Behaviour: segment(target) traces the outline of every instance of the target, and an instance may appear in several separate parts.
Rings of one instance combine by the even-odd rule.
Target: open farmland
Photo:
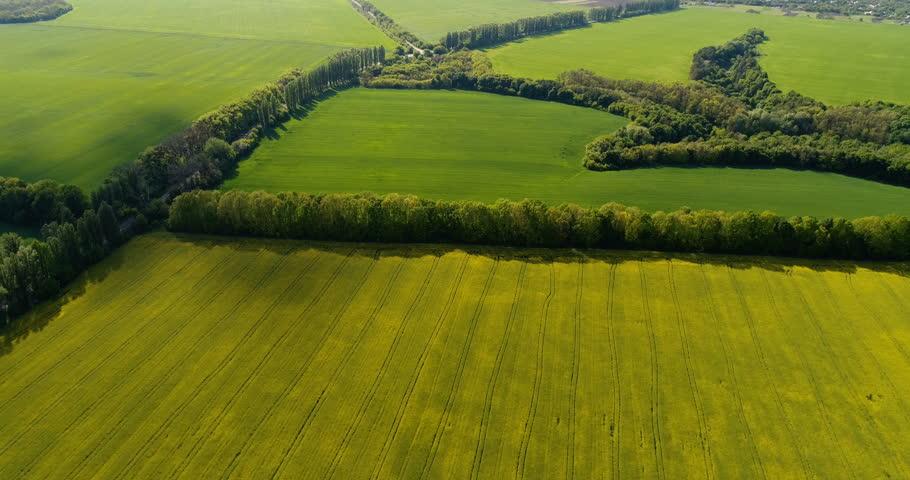
[[[76,0],[74,11],[55,21],[40,24],[0,26],[0,45],[17,47],[0,49],[0,87],[5,92],[0,99],[0,173],[32,181],[48,178],[93,189],[115,166],[133,160],[142,150],[181,130],[197,116],[246,94],[290,68],[311,66],[332,53],[351,46],[393,45],[388,39],[351,9],[346,0],[305,0],[297,2],[237,1],[194,1],[191,8],[176,0],[143,1]]]
[[[0,477],[5,478],[439,478],[478,476],[484,478],[591,478],[595,472],[622,478],[742,478],[746,477],[897,478],[910,473],[910,420],[904,392],[910,390],[910,329],[905,321],[910,280],[891,267],[693,256],[670,259],[654,255],[484,249],[468,252],[452,247],[408,247],[217,239],[153,234],[136,239],[87,274],[60,304],[40,306],[31,316],[32,332],[7,339],[0,361]]]
[[[693,54],[705,46],[722,44],[754,27],[763,29],[771,40],[762,46],[761,64],[782,90],[794,90],[827,103],[840,104],[864,100],[882,100],[910,104],[910,51],[906,47],[910,42],[910,28],[892,24],[873,25],[865,22],[841,20],[820,20],[805,17],[785,17],[770,8],[759,14],[745,13],[743,8],[719,8],[689,7],[677,12],[645,16],[526,40],[491,49],[488,53],[499,72],[534,78],[552,78],[564,71],[584,67],[609,77],[661,81],[685,81],[688,77]]]
[[[224,188],[267,191],[408,193],[430,198],[487,201],[532,198],[554,204],[570,202],[591,207],[614,201],[653,210],[688,207],[728,210],[772,210],[782,214],[857,217],[876,214],[910,213],[910,189],[837,175],[805,171],[719,168],[692,169],[666,168],[593,173],[581,165],[584,146],[597,136],[614,130],[626,123],[624,119],[590,109],[496,95],[467,92],[352,89],[320,103],[306,118],[289,122],[278,138],[265,141],[239,168],[239,176],[227,182]]]

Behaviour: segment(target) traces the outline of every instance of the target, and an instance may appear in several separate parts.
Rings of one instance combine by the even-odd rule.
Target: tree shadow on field
[[[40,303],[27,312],[4,323],[0,320],[0,358],[12,352],[17,344],[27,338],[32,334],[40,332],[52,322],[60,318],[65,306],[83,296],[90,286],[104,282],[111,273],[122,268],[127,264],[124,253],[122,247],[110,256],[88,269],[67,285],[57,298]]]
[[[282,137],[288,133],[287,122],[294,120],[301,120],[309,116],[311,112],[315,110],[321,102],[331,99],[340,93],[340,90],[331,90],[316,98],[308,101],[302,105],[292,110],[289,114],[290,118],[286,121],[263,130],[260,141],[266,139],[274,141],[280,141]],[[232,168],[224,175],[224,181],[236,178],[239,173],[239,164],[251,157],[259,147],[257,144],[256,147],[251,149],[243,155],[238,157]]]
[[[904,262],[858,261],[693,253],[557,248],[534,248],[452,244],[399,244],[356,242],[334,242],[309,240],[269,239],[250,237],[201,235],[173,233],[175,238],[188,243],[203,243],[229,248],[240,253],[252,253],[264,251],[277,255],[284,255],[305,250],[314,250],[325,253],[339,253],[354,250],[353,256],[364,257],[377,257],[420,258],[457,253],[463,253],[504,261],[519,261],[533,264],[606,263],[641,262],[657,263],[669,261],[719,267],[727,267],[736,270],[762,269],[768,271],[789,274],[794,268],[805,268],[819,273],[832,272],[853,274],[862,269],[910,278],[910,263]]]

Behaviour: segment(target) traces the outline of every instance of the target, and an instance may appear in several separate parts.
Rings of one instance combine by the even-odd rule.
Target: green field
[[[833,21],[802,17],[785,17],[772,10],[763,10],[762,14],[747,14],[741,9],[689,7],[677,12],[635,18],[523,41],[492,49],[488,52],[497,71],[534,78],[552,78],[564,71],[584,67],[610,77],[662,81],[683,81],[687,80],[693,54],[702,47],[722,44],[754,27],[763,28],[771,39],[762,48],[761,64],[782,90],[794,90],[825,102],[839,104],[868,99],[910,104],[910,28],[892,24],[875,24],[843,20]]]
[[[782,214],[856,217],[877,214],[910,214],[910,190],[832,174],[805,171],[714,168],[708,169],[663,168],[613,172],[591,172],[580,166],[584,147],[593,138],[621,126],[625,120],[602,112],[567,105],[469,92],[352,89],[321,103],[305,119],[289,122],[279,139],[267,140],[240,166],[238,176],[226,183],[225,188],[268,191],[409,193],[436,199],[464,199],[491,202],[501,198],[516,200],[533,197],[553,204],[567,202],[595,206],[614,201],[653,210],[688,207],[730,210],[772,210]]]
[[[346,0],[305,0],[293,2],[200,0],[190,4],[177,0],[142,1],[137,0],[74,0],[75,10],[55,21],[30,25],[0,25],[0,45],[16,47],[0,49],[0,88],[4,93],[0,101],[0,175],[17,176],[30,181],[47,178],[93,188],[117,165],[133,160],[145,147],[156,144],[181,129],[198,116],[247,93],[293,67],[311,66],[341,48],[391,42],[353,10]]]
[[[372,0],[372,3],[405,28],[428,42],[436,42],[445,37],[446,33],[488,23],[506,22],[525,17],[543,15],[559,11],[573,10],[585,7],[573,7],[570,2],[557,2],[542,0],[459,0],[455,3],[451,0]]]
[[[622,478],[792,478],[906,478],[910,469],[910,413],[904,393],[910,389],[910,330],[905,319],[910,279],[874,265],[796,264],[715,257],[664,258],[653,255],[482,249],[470,252],[448,247],[317,245],[300,242],[235,241],[154,234],[136,239],[91,271],[60,304],[39,307],[32,315],[32,333],[6,341],[0,362],[0,478],[472,478],[593,478],[596,473]]]

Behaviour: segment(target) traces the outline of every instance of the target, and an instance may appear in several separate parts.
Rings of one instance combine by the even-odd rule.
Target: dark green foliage
[[[523,18],[509,23],[481,25],[462,31],[448,33],[441,43],[450,49],[488,47],[528,36],[554,32],[574,28],[582,27],[594,22],[605,22],[657,12],[679,9],[679,0],[650,0],[626,3],[618,6],[593,8],[589,11],[560,12],[538,17]]]
[[[668,251],[705,252],[861,259],[905,259],[910,257],[910,220],[902,217],[867,218],[853,221],[804,217],[784,218],[771,213],[698,211],[685,209],[669,213],[650,213],[615,204],[590,209],[572,205],[548,206],[539,201],[499,202],[494,203],[434,201],[401,195],[343,194],[313,195],[294,193],[195,191],[177,197],[171,207],[169,227],[181,232],[345,241],[392,242],[442,242],[516,246],[651,249]]]
[[[720,132],[705,140],[697,140],[652,145],[632,142],[621,131],[598,139],[587,146],[585,162],[588,168],[600,170],[623,169],[667,165],[760,167],[780,167],[833,172],[910,187],[910,146],[899,144],[884,146],[851,140],[841,141],[831,135],[813,135],[791,136],[780,133],[763,133],[749,137],[743,135]]]
[[[103,202],[97,214],[92,210],[87,210],[76,222],[50,223],[42,228],[42,240],[24,240],[14,234],[0,235],[0,308],[7,316],[24,312],[39,302],[58,295],[59,289],[87,267],[100,260],[120,242],[119,224],[110,206]]]
[[[69,12],[73,9],[72,5],[63,0],[0,0],[0,24],[7,23],[26,23],[49,20],[57,18]]]
[[[475,27],[462,31],[448,33],[442,43],[450,49],[487,47],[528,36],[580,27],[589,24],[585,12],[579,11],[573,12],[559,12],[547,15],[520,19],[512,22],[500,24],[487,24]]]
[[[405,47],[415,46],[422,48],[427,48],[428,46],[416,36],[399,25],[370,2],[365,0],[350,0],[352,7],[359,12],[368,20],[399,43]]]
[[[17,178],[0,177],[0,221],[18,225],[40,227],[51,222],[70,222],[81,216],[88,207],[88,200],[82,190],[75,186],[69,185],[62,185],[50,180],[45,180],[29,184]]]
[[[374,48],[354,49],[341,52],[309,71],[292,71],[277,81],[255,91],[242,100],[226,105],[202,117],[181,133],[143,152],[135,163],[116,169],[93,195],[94,205],[106,200],[119,211],[130,207],[143,210],[147,204],[157,198],[167,198],[191,189],[216,186],[235,168],[237,159],[248,153],[258,143],[261,132],[273,128],[294,114],[304,112],[311,102],[333,89],[344,88],[356,83],[361,72],[381,64],[385,58],[385,50],[382,46]]]

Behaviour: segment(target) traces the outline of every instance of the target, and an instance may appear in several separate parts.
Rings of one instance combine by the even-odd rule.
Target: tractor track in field
[[[199,394],[228,364],[232,362],[236,353],[257,330],[264,320],[264,315],[247,329],[241,338],[215,368],[208,372],[193,389],[190,395],[183,399],[168,415],[151,436],[147,437],[145,441],[139,449],[129,460],[126,465],[113,477],[119,479],[125,477],[136,464],[153,442],[160,438],[183,411],[197,398]],[[250,290],[226,317],[234,315],[246,302],[266,284],[266,280],[286,263],[290,250],[289,248],[275,264],[262,278],[255,287]],[[273,307],[270,305],[269,310]]]
[[[910,354],[899,340],[893,336],[891,329],[881,322],[881,320],[878,315],[873,315],[878,325],[882,328],[885,333],[892,341],[906,361],[910,366]],[[903,305],[903,302],[897,294],[887,283],[876,275],[876,280],[892,298],[897,305]],[[857,298],[862,298],[857,292],[851,276],[848,276],[848,281],[852,291],[854,291]],[[871,312],[871,308],[865,307]],[[867,305],[863,302],[864,307]]]
[[[312,362],[338,324],[337,318],[341,314],[336,314],[332,319],[319,341],[296,374],[293,380],[287,384],[285,388],[260,417],[254,427],[245,438],[243,443],[230,462],[221,473],[221,478],[229,478],[233,473],[238,465],[239,460],[250,445],[252,440],[277,406],[283,402],[304,376]],[[301,323],[305,317],[320,301],[347,265],[356,250],[351,250],[339,264],[319,291],[297,317],[295,323]],[[362,277],[361,282],[352,292],[343,304],[342,312],[346,311],[346,306],[350,304],[351,299],[359,290],[366,277]]]
[[[336,470],[349,445],[351,438],[359,427],[367,410],[374,400],[376,392],[387,374],[391,360],[397,354],[400,343],[406,329],[410,324],[414,314],[427,292],[440,262],[440,257],[436,256],[416,295],[407,310],[394,335],[392,344],[385,356],[378,372],[369,388],[366,398],[362,401],[353,422],[348,427],[338,447],[332,455],[332,461],[326,474],[320,478],[332,479]]]
[[[813,478],[815,475],[811,471],[804,453],[804,448],[797,435],[793,424],[786,412],[780,392],[774,379],[763,350],[754,322],[751,311],[745,302],[741,286],[733,273],[732,268],[728,266],[727,269],[730,280],[733,287],[745,320],[750,333],[750,336],[758,358],[773,393],[780,414],[788,431],[791,441],[798,456],[802,467],[804,478]]]
[[[474,458],[472,462],[470,479],[476,480],[480,472],[484,454],[485,445],[489,423],[492,412],[495,390],[501,372],[503,359],[510,341],[525,282],[528,263],[522,262],[518,277],[512,304],[506,323],[503,339],[498,349],[493,372],[487,385],[484,401],[484,405],[477,442],[475,446]]]
[[[660,402],[659,375],[660,369],[659,354],[650,303],[646,276],[643,263],[640,259],[638,263],[642,295],[642,306],[648,333],[651,364],[651,417],[654,455],[658,479],[665,479],[665,473],[660,420]]]
[[[136,275],[118,289],[111,289],[105,290],[105,294],[100,298],[105,302],[96,308],[101,309],[115,298],[122,297],[126,290],[128,290],[145,279],[147,274],[167,259],[169,255],[152,262],[140,273]],[[69,328],[61,328],[52,335],[40,342],[33,345],[31,344],[32,352],[10,365],[2,372],[0,372],[0,378],[8,378],[10,373],[14,371],[21,365],[28,362],[34,353],[46,351],[46,346],[51,344],[58,338],[65,334],[70,333]],[[43,317],[36,323],[45,324],[52,318],[59,315],[60,312],[53,311]],[[159,240],[152,243],[148,248],[152,248],[164,241]],[[68,290],[60,293],[60,297],[66,297]],[[78,282],[81,276],[76,279],[72,282]],[[75,325],[71,323],[67,326],[71,327]]]
[[[466,255],[456,275],[452,290],[440,314],[437,318],[434,328],[418,359],[418,365],[414,375],[410,379],[404,396],[397,411],[389,432],[386,436],[379,457],[374,465],[370,478],[374,480],[378,478],[385,464],[391,445],[397,437],[401,421],[410,402],[413,393],[424,369],[429,351],[437,338],[442,325],[450,312],[462,284],[462,280],[470,257]]]
[[[716,478],[717,474],[710,446],[710,439],[708,422],[706,417],[701,394],[695,374],[695,367],[691,352],[691,346],[685,317],[680,306],[678,291],[675,278],[675,271],[673,261],[668,259],[668,276],[671,298],[673,302],[686,372],[690,390],[698,419],[699,429],[699,439],[701,444],[705,471],[705,477],[709,479]]]
[[[107,431],[96,446],[90,450],[88,454],[82,457],[78,465],[70,471],[65,478],[69,479],[80,473],[85,466],[87,461],[92,458],[94,454],[100,450],[100,447],[106,445],[111,439],[113,434],[120,430],[125,417],[122,417],[113,428]],[[229,281],[224,283],[221,288],[214,293],[202,306],[194,311],[190,316],[191,317],[206,309],[216,299],[225,291],[229,288],[233,281]],[[234,277],[234,279],[238,278],[253,264],[253,260],[243,265],[238,273]],[[165,382],[155,382],[152,390],[143,398],[152,398],[151,394],[158,390]],[[194,347],[214,329],[221,322],[217,322],[204,334],[194,343]],[[164,379],[166,379],[177,370],[171,369]],[[145,383],[136,383],[137,390],[141,386],[146,385]],[[195,347],[184,358],[186,358],[195,351]],[[91,410],[83,411],[83,415],[88,414]],[[221,318],[222,322],[226,317]],[[175,334],[172,338],[176,338]]]
[[[474,338],[479,319],[483,312],[485,302],[498,269],[501,260],[497,258],[494,262],[480,295],[472,317],[468,333],[462,348],[454,380],[449,392],[444,408],[436,427],[432,440],[429,455],[425,458],[420,478],[425,479],[429,474],[435,461],[436,455],[443,438],[451,410],[454,405]]]
[[[538,343],[534,385],[519,447],[519,454],[516,461],[515,474],[516,478],[523,479],[524,475],[529,447],[538,405],[544,365],[545,341],[550,308],[556,287],[554,266],[550,264],[549,289],[542,310],[542,318],[538,332]]]
[[[845,321],[844,323],[850,329],[851,333],[850,338],[859,341],[861,351],[866,352],[875,365],[877,372],[888,385],[895,399],[899,402],[901,412],[906,420],[910,423],[910,406],[907,405],[903,397],[898,389],[891,379],[881,362],[875,354],[873,350],[868,348],[867,344],[860,333],[851,321]],[[823,277],[819,283],[823,288],[826,300],[833,311],[838,311],[834,295],[826,281]],[[875,315],[863,306],[865,305],[860,304],[861,308],[871,317]]]
[[[607,300],[607,317],[608,339],[611,363],[611,374],[613,382],[613,389],[610,434],[612,461],[611,469],[614,480],[619,480],[621,476],[621,408],[622,404],[620,375],[621,371],[620,359],[617,348],[615,317],[614,313],[615,308],[616,272],[618,263],[611,263],[607,278],[608,295]]]
[[[352,344],[346,348],[340,361],[330,375],[328,381],[324,383],[320,392],[296,433],[290,445],[284,452],[278,465],[273,471],[270,477],[273,480],[280,478],[287,463],[302,441],[313,419],[317,417],[323,407],[326,394],[338,376],[348,364],[353,356],[358,350],[364,338],[379,314],[385,306],[391,293],[393,287],[404,265],[404,260],[400,260],[391,278],[387,281],[378,301],[364,323],[358,330],[357,336]],[[364,277],[364,282],[371,275],[379,256],[377,251],[377,260],[372,262],[369,269]]]
[[[236,402],[259,375],[277,350],[278,345],[282,343],[291,333],[295,331],[296,323],[291,323],[288,327],[271,345],[252,371],[244,380],[240,387],[232,392],[228,401],[218,414],[214,423],[206,430],[204,434],[198,437],[188,453],[184,455],[178,468],[169,475],[171,479],[176,478],[183,474],[200,450],[205,439],[209,439],[221,424],[229,411],[233,408]],[[294,293],[299,283],[318,261],[320,257],[316,255],[302,268],[284,290],[278,296],[275,305],[281,305],[288,294]],[[275,308],[271,308],[263,313],[264,318],[270,316]],[[197,430],[188,436],[193,437],[203,425],[199,424]],[[182,441],[174,450],[180,451]]]
[[[905,360],[909,366],[910,364],[910,355],[904,347],[900,340],[896,338],[890,328],[882,322],[878,315],[873,308],[869,306],[857,290],[856,289],[851,274],[845,274],[845,277],[850,289],[853,293],[856,300],[875,322]]]
[[[845,373],[845,369],[840,365],[839,356],[835,354],[814,311],[797,285],[794,290],[810,322],[814,328],[820,341],[824,347],[830,362],[834,365],[842,384],[850,391],[854,399],[861,399],[862,395],[856,389],[855,383],[849,379]],[[882,437],[880,428],[865,402],[860,401],[860,408],[871,431],[885,450],[891,455],[897,469],[901,471],[903,476],[908,476],[900,459],[889,443]],[[850,473],[852,477],[856,478],[851,464]],[[769,290],[769,296],[771,293],[770,285],[766,279]]]
[[[89,346],[98,338],[119,323],[117,322],[112,322],[99,329],[88,339],[44,370],[40,374],[18,390],[13,396],[0,403],[0,410],[3,410],[13,402],[19,398],[29,389],[52,373],[69,359]],[[171,279],[166,278],[150,289],[137,300],[125,308],[125,312],[117,316],[123,321],[130,316],[126,314],[141,304],[146,299],[155,293]],[[175,274],[179,273],[189,266],[193,259],[190,259],[173,273]],[[1,390],[7,385],[0,385]],[[202,252],[195,256],[201,255]]]
[[[37,423],[43,421],[60,403],[69,398],[71,393],[84,383],[87,379],[106,365],[108,361],[128,345],[130,341],[143,333],[145,327],[154,325],[153,320],[160,318],[165,314],[178,305],[197,287],[210,280],[213,275],[219,270],[221,263],[217,264],[195,283],[193,287],[187,291],[155,316],[148,318],[143,326],[115,350],[110,353],[91,370],[87,372],[74,384],[61,394],[49,405],[43,408],[41,412],[30,420],[21,431],[14,435],[10,439],[0,450],[0,456],[4,455],[12,446],[19,442],[26,433],[35,427]],[[129,379],[133,372],[142,366],[145,362],[137,362],[124,374],[119,376],[119,380],[107,391],[116,391]],[[86,413],[91,411],[93,407],[106,397],[98,397],[88,408],[84,410],[68,425],[62,431],[61,437],[76,423],[83,418]],[[185,325],[185,324],[169,335],[168,339],[173,338]],[[163,349],[166,344],[167,340],[156,349],[155,353]],[[53,443],[47,447],[38,455],[39,459],[46,450],[53,447]]]
[[[837,434],[832,424],[830,412],[824,400],[824,396],[813,373],[802,349],[797,346],[794,350],[799,358],[802,370],[806,375],[808,381],[812,389],[815,404],[818,409],[825,426],[827,433],[833,440],[838,451],[842,465],[851,478],[856,478],[854,470],[845,452],[841,439]],[[779,325],[786,325],[787,323],[781,314],[770,283],[763,269],[760,272],[770,306]],[[806,313],[812,314],[807,309]],[[791,336],[788,332],[785,336]]]
[[[584,285],[584,259],[580,260],[577,276],[577,282],[576,296],[573,317],[574,322],[573,329],[573,346],[572,369],[570,393],[570,410],[568,422],[569,435],[566,456],[566,479],[575,479],[575,450],[577,407],[577,396],[580,368],[580,353],[581,343],[580,339],[582,298]]]
[[[735,369],[735,366],[730,357],[728,346],[724,340],[721,331],[721,324],[717,314],[717,309],[707,276],[704,270],[704,264],[699,263],[699,267],[701,274],[705,294],[704,298],[712,318],[716,335],[721,348],[722,353],[727,370],[728,376],[731,380],[733,396],[737,403],[738,416],[742,425],[743,425],[753,458],[753,462],[757,465],[763,479],[767,479],[767,474],[760,456],[753,432],[746,416],[743,402]]]

